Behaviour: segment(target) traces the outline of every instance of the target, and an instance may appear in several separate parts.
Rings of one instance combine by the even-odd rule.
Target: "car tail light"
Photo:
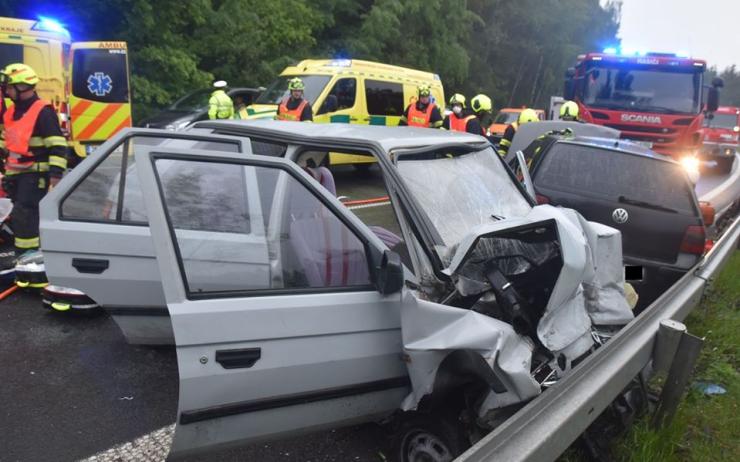
[[[537,204],[541,205],[544,204],[548,204],[551,202],[550,201],[549,197],[539,194],[535,194]]]
[[[710,226],[714,223],[715,217],[715,208],[708,202],[704,201],[700,201],[699,203],[702,216],[705,226]]]
[[[706,235],[704,226],[693,225],[687,227],[685,234],[681,243],[680,250],[683,253],[687,253],[697,255],[702,255],[705,250],[705,243]]]
[[[707,239],[705,243],[705,252],[709,252],[714,246],[714,241],[711,239]]]

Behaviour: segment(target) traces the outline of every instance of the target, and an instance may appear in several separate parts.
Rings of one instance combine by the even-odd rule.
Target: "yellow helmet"
[[[471,107],[475,113],[485,111],[492,111],[492,100],[487,96],[483,94],[479,94],[472,98],[471,103]]]
[[[579,111],[579,107],[575,102],[571,101],[566,101],[560,108],[560,119],[565,120],[574,120],[578,119]]]
[[[419,97],[426,96],[430,96],[431,94],[431,90],[429,86],[430,85],[422,84],[417,87]]]
[[[466,98],[461,94],[453,94],[449,101],[450,106],[457,104],[461,105],[464,109],[466,106]]]
[[[288,81],[288,88],[290,91],[299,90],[303,91],[305,88],[304,82],[298,77],[294,77]]]
[[[527,108],[527,109],[522,110],[518,117],[518,123],[521,124],[532,122],[538,122],[539,118],[536,112],[532,109]]]
[[[21,63],[14,63],[6,66],[0,73],[2,74],[3,80],[7,85],[24,84],[34,86],[39,82],[38,74],[28,65]]]

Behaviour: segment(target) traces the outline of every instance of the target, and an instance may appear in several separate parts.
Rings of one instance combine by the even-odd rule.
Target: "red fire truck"
[[[719,168],[725,172],[730,172],[736,156],[736,152],[740,151],[740,107],[719,107],[712,117],[705,117],[704,122],[703,149],[705,156],[712,156],[717,163]]]
[[[715,111],[719,103],[719,89],[722,85],[721,79],[715,79],[710,86],[704,86],[705,61],[678,54],[631,52],[610,48],[601,53],[590,53],[578,56],[576,65],[566,72],[564,95],[566,99],[574,100],[579,104],[581,118],[586,122],[608,126],[620,130],[623,138],[640,143],[660,153],[667,154],[679,159],[688,156],[701,156],[702,138],[702,127],[705,113]]]

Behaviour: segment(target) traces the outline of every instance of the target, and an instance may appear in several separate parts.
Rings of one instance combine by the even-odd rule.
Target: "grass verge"
[[[721,274],[714,283],[702,304],[685,320],[689,333],[706,339],[691,383],[702,382],[718,384],[727,390],[726,394],[707,396],[693,385],[680,405],[674,421],[668,426],[658,431],[649,428],[649,416],[642,417],[615,445],[612,458],[621,461],[740,461],[740,409],[738,405],[740,394],[740,251],[736,251]]]

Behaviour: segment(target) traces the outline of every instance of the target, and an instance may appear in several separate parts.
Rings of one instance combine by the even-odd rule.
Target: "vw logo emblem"
[[[629,217],[628,213],[625,209],[621,208],[618,208],[614,210],[612,214],[612,218],[616,223],[621,224],[625,223],[628,221]]]

